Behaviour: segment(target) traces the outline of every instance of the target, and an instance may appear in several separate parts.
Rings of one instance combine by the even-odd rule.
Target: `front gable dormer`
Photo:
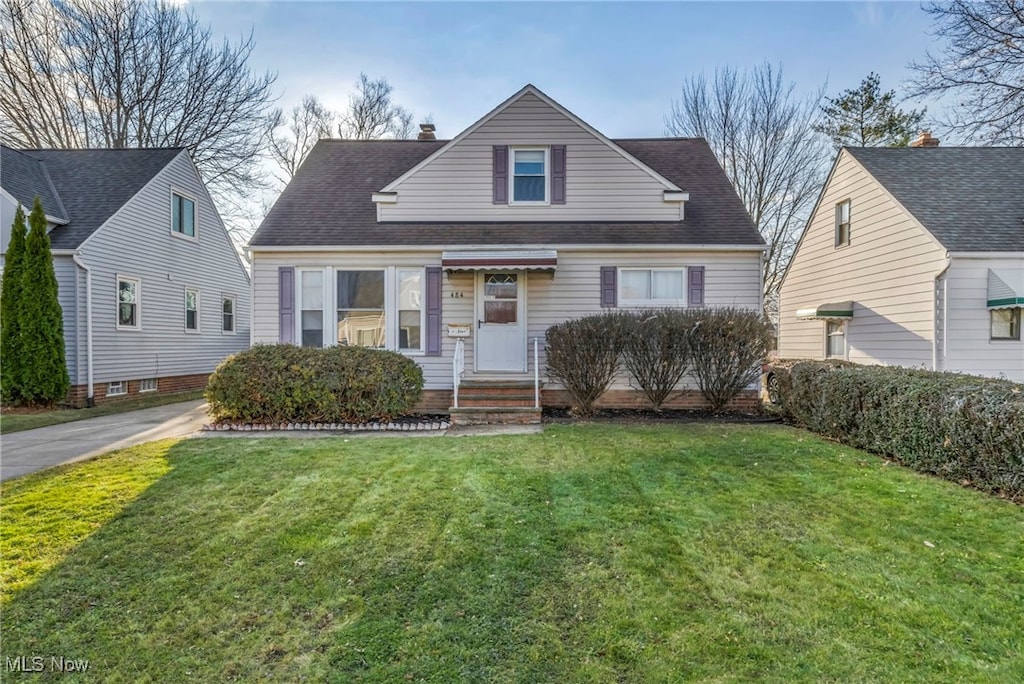
[[[378,220],[404,222],[447,221],[681,221],[688,193],[631,155],[530,84],[418,164],[371,196],[377,207]]]

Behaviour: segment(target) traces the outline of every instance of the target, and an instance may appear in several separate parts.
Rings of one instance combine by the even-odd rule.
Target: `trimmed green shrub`
[[[20,317],[21,296],[23,288],[22,277],[24,266],[26,226],[24,213],[19,203],[12,225],[11,237],[5,257],[4,269],[0,292],[0,358],[0,389],[4,401],[11,404],[17,404],[22,401],[21,380],[21,369],[24,356],[21,350]]]
[[[714,411],[721,410],[746,387],[757,382],[760,375],[762,362],[771,344],[773,332],[770,323],[758,313],[750,310],[728,307],[722,308],[703,309],[691,313],[692,324],[689,336],[689,355],[693,373],[699,389]]]
[[[551,326],[546,333],[547,362],[549,375],[560,383],[569,394],[573,404],[572,409],[576,414],[584,416],[593,414],[595,403],[611,384],[619,368],[622,335],[626,319],[624,314],[615,312],[596,315],[568,321]]]
[[[1021,501],[1024,497],[1024,385],[1003,380],[894,367],[868,366],[831,362],[803,361],[773,365],[773,371],[779,379],[782,409],[793,421],[813,431],[849,445],[891,457],[909,467]]]
[[[29,404],[49,406],[66,397],[70,384],[65,358],[62,311],[58,297],[58,286],[54,269],[45,213],[38,195],[29,218],[29,232],[26,240],[21,279],[22,291],[19,299],[17,322],[19,328],[21,364],[20,375],[20,389],[23,400]]]
[[[655,311],[641,311],[624,314],[622,321],[622,361],[625,368],[634,378],[655,411],[659,411],[686,373],[690,365],[690,332],[697,317],[692,310],[664,309]]]
[[[412,359],[398,353],[352,346],[334,346],[326,348],[304,348],[287,344],[257,345],[222,362],[209,379],[206,391],[211,416],[217,421],[238,421],[252,423],[359,423],[374,420],[388,420],[409,413],[421,397],[423,384],[422,370]]]

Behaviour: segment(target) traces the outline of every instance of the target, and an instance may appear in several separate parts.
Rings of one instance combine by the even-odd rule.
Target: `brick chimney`
[[[424,140],[431,141],[436,140],[435,131],[435,125],[431,123],[420,124],[420,132],[418,135],[418,140]]]
[[[921,131],[918,138],[909,144],[910,147],[919,148],[927,148],[938,147],[940,143],[940,140],[931,136],[931,131]]]

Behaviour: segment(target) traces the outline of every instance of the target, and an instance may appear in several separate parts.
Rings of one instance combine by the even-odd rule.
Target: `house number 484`
[[[450,298],[462,298],[464,297],[464,293],[460,291],[451,291],[450,294]]]

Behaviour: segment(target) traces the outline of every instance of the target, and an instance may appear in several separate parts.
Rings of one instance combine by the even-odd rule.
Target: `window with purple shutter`
[[[617,307],[617,269],[613,266],[602,266],[600,272],[600,299],[602,307]]]
[[[687,270],[688,274],[688,283],[687,302],[689,307],[700,307],[704,306],[705,279],[705,266],[689,266]]]
[[[551,145],[551,204],[566,204],[566,145]]]
[[[441,356],[442,278],[442,267],[426,267],[426,337],[425,356]]]
[[[508,204],[508,157],[509,149],[507,145],[497,145],[493,147],[493,176],[492,180],[493,188],[493,204]]]
[[[279,343],[294,343],[295,319],[294,315],[295,295],[294,285],[295,273],[294,267],[279,267]]]

